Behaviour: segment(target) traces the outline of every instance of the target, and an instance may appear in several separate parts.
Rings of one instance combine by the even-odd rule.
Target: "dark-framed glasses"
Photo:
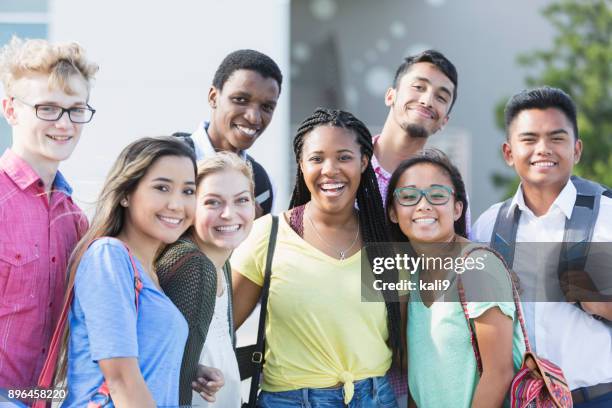
[[[87,104],[86,107],[80,107],[64,108],[56,105],[46,104],[38,104],[32,105],[18,98],[14,97],[12,98],[25,105],[35,109],[36,117],[44,121],[48,121],[52,122],[60,119],[64,113],[68,114],[69,118],[72,123],[81,124],[87,123],[91,121],[96,110]]]
[[[428,202],[433,205],[442,205],[446,204],[454,193],[452,189],[446,186],[440,185],[436,185],[425,189],[420,189],[413,187],[402,187],[394,189],[394,198],[397,203],[403,206],[413,206],[419,203],[422,197],[425,197]]]

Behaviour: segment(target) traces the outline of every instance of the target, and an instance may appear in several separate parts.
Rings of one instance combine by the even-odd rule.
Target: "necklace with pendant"
[[[331,245],[328,241],[324,239],[318,231],[313,222],[307,211],[304,211],[304,213],[315,233],[320,240],[322,242],[330,248],[335,252],[337,252],[340,260],[345,260],[347,254],[353,247],[357,241],[359,234],[359,223],[357,223],[357,230],[354,238],[352,242],[349,247],[343,250],[338,250],[335,246]]]

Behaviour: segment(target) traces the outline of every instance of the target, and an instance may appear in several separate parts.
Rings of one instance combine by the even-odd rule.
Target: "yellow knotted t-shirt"
[[[328,256],[309,244],[296,234],[281,214],[272,268],[272,273],[266,325],[266,345],[263,390],[273,392],[285,391],[306,388],[326,388],[344,382],[345,402],[349,403],[353,394],[353,381],[385,375],[391,364],[391,352],[386,343],[388,336],[385,302],[361,302],[361,251],[342,261]],[[234,252],[231,259],[232,268],[258,285],[263,286],[267,250],[271,226],[271,215],[255,220],[250,236]]]

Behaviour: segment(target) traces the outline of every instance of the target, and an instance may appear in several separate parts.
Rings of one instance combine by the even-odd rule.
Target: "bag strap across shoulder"
[[[272,214],[272,222],[270,236],[267,251],[264,281],[262,289],[257,339],[255,350],[252,356],[252,361],[257,367],[251,381],[248,406],[255,406],[260,378],[264,362],[265,340],[265,325],[272,269],[272,264],[276,243],[278,232],[278,216]]]
[[[467,258],[472,253],[478,250],[484,250],[491,253],[501,260],[510,280],[517,317],[519,321],[524,338],[526,352],[531,352],[532,350],[528,340],[528,337],[523,315],[520,298],[511,273],[503,257],[498,252],[491,248],[486,246],[476,246],[470,248],[463,254],[463,258]],[[459,297],[470,334],[472,346],[475,356],[479,373],[483,372],[482,362],[478,347],[477,340],[474,330],[470,322],[469,314],[467,308],[467,302],[464,289],[460,275],[458,275],[457,284]]]
[[[62,337],[67,321],[68,313],[74,297],[74,281],[67,289],[68,294],[65,299],[59,319],[54,330],[48,354],[39,377],[37,385],[38,388],[50,388],[52,384],[56,369],[58,356],[61,345]],[[121,241],[128,253],[132,267],[134,271],[134,277],[135,299],[136,313],[138,313],[139,303],[139,295],[143,288],[143,284],[133,256],[126,244]],[[94,395],[101,395],[106,399],[101,403],[97,403],[89,402],[88,408],[93,408],[102,407],[110,401],[110,393],[105,380]],[[47,403],[43,400],[37,400],[32,408],[44,408]],[[98,239],[109,237],[100,237],[90,243],[88,247]]]
[[[563,238],[558,267],[558,274],[568,270],[584,270],[596,222],[598,218],[601,196],[612,197],[612,190],[605,186],[592,181],[575,176],[571,176],[571,182],[576,190],[576,197],[571,216],[565,221]],[[521,215],[521,211],[517,204],[511,212],[512,197],[503,202],[498,212],[490,240],[490,246],[501,254],[509,266],[513,266],[518,225]]]

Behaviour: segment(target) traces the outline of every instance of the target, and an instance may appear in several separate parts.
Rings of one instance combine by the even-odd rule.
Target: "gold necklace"
[[[338,250],[332,245],[328,242],[320,235],[311,218],[305,210],[304,213],[313,229],[318,238],[326,245],[334,251],[338,253],[340,260],[345,260],[347,254],[352,248],[355,244],[359,236],[359,221],[357,224],[357,229],[356,234],[350,246],[343,250]]]

